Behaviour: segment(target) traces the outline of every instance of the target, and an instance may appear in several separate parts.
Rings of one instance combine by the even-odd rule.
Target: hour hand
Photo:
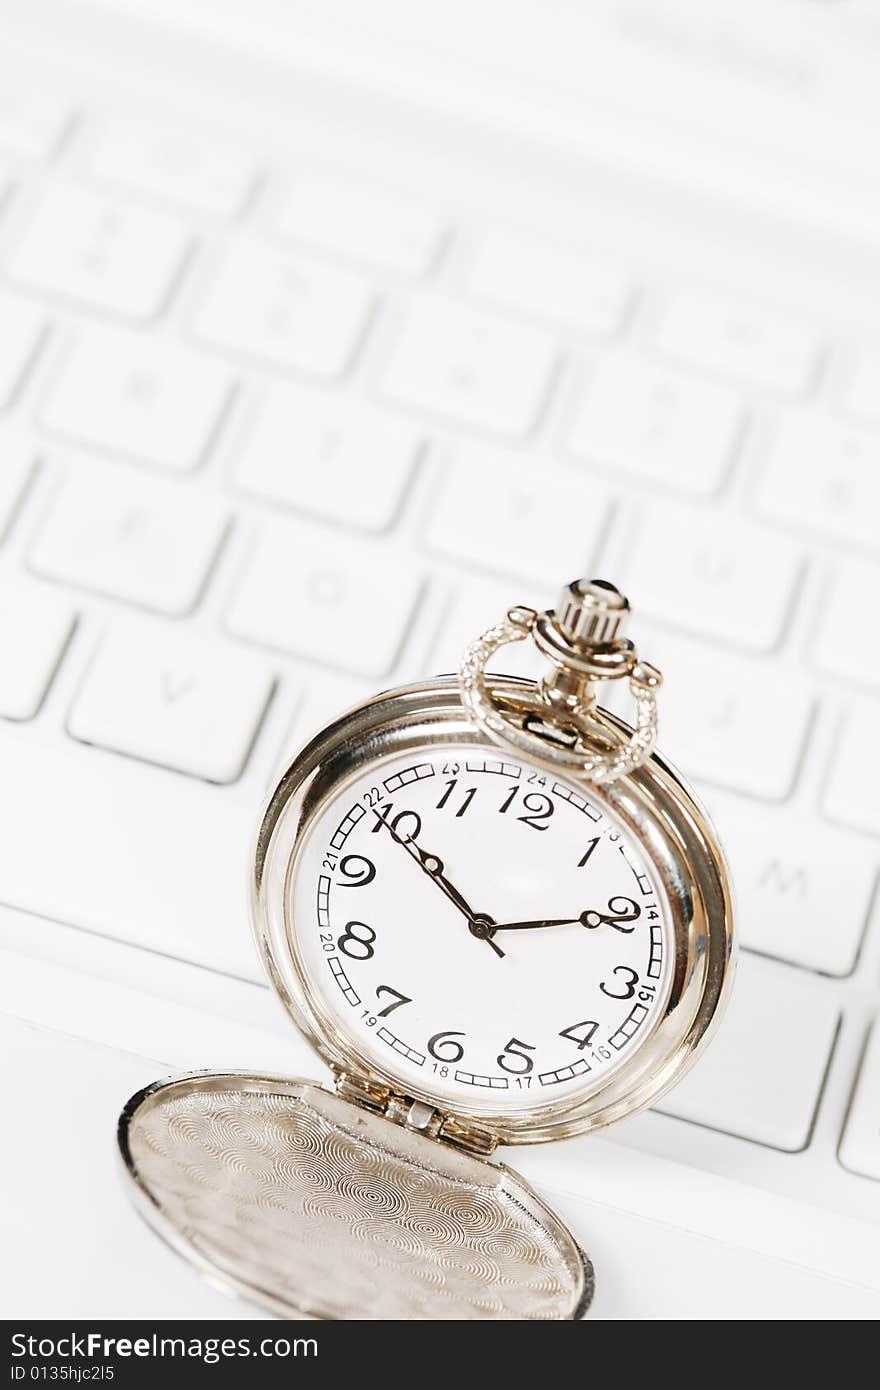
[[[623,933],[631,933],[634,929],[631,924],[640,916],[641,910],[635,900],[620,895],[609,899],[607,911],[601,912],[595,909],[585,909],[576,916],[562,919],[544,919],[495,924],[493,931],[508,930],[526,930],[578,924],[588,929],[594,929],[604,925],[609,925]]]

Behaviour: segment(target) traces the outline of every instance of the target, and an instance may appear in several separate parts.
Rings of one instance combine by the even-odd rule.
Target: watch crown
[[[562,591],[553,615],[556,625],[567,641],[577,648],[607,644],[618,638],[622,631],[629,611],[629,602],[616,587],[607,581],[578,579],[572,582]]]

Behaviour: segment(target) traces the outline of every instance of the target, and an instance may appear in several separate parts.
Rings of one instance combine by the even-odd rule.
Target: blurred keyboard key
[[[75,620],[73,608],[66,599],[33,584],[5,581],[0,584],[0,717],[20,721],[31,719],[39,710],[72,632]]]
[[[668,752],[673,761],[694,777],[767,800],[783,800],[791,791],[805,747],[813,708],[812,695],[801,680],[794,680],[788,671],[762,661],[687,642],[652,630],[650,637],[639,637],[639,651],[648,660],[656,660],[662,669],[660,752]]]
[[[290,386],[265,393],[238,454],[236,481],[243,492],[337,523],[371,531],[381,531],[391,524],[401,505],[422,442],[411,426],[372,407]]]
[[[736,892],[737,928],[740,942],[744,947],[827,975],[846,976],[853,970],[865,929],[880,868],[880,854],[873,845],[818,821],[795,820],[787,811],[726,798],[719,803],[713,799],[712,814],[729,861]]]
[[[740,397],[727,386],[697,381],[628,353],[609,355],[598,362],[575,413],[568,442],[570,453],[587,463],[616,473],[621,472],[686,493],[708,495],[718,490],[732,461],[741,425]]]
[[[46,86],[30,81],[15,81],[6,75],[0,84],[0,148],[19,156],[38,158],[48,156],[54,151],[71,120],[71,111],[64,101],[47,90]]]
[[[226,518],[209,498],[191,495],[170,483],[148,483],[139,478],[119,477],[109,471],[86,474],[78,470],[60,485],[29,554],[32,569],[51,578],[169,614],[182,614],[193,609],[217,556],[226,528]]]
[[[0,431],[0,541],[4,537],[20,504],[26,488],[33,474],[35,463],[35,452],[31,440],[25,435],[14,429],[7,428]]]
[[[880,1181],[880,1024],[875,1020],[870,1032],[850,1104],[839,1148],[840,1161],[848,1170]]]
[[[202,460],[214,435],[229,395],[230,381],[226,371],[173,344],[102,330],[89,330],[75,344],[42,409],[42,424],[60,436],[144,462],[170,472],[191,470]]]
[[[774,309],[751,303],[747,299],[699,290],[688,290],[674,295],[670,298],[656,334],[655,344],[661,354],[703,370],[718,372],[770,390],[788,394],[800,393],[808,387],[818,362],[820,345],[814,326]]]
[[[339,375],[348,364],[363,333],[373,299],[369,283],[353,271],[299,254],[278,252],[261,242],[243,237],[230,244],[195,322],[196,333],[206,341],[260,360],[281,370],[294,369],[325,378]]]
[[[864,349],[859,355],[847,382],[841,400],[841,405],[845,412],[870,424],[880,424],[880,349]]]
[[[503,581],[469,577],[456,594],[451,597],[438,630],[437,637],[425,668],[428,675],[450,674],[457,671],[466,647],[490,627],[503,620],[512,605],[521,602],[537,609],[551,608],[559,596],[555,572],[550,582],[521,584],[512,589],[510,580]],[[524,641],[504,647],[489,664],[489,669],[494,672],[538,679],[546,672],[547,664],[531,641]]]
[[[412,305],[392,349],[383,378],[383,389],[390,399],[504,436],[522,436],[534,425],[546,395],[555,358],[555,343],[543,331],[507,322],[444,298],[426,298]]]
[[[786,540],[749,523],[683,507],[655,506],[643,517],[625,563],[628,591],[637,596],[640,613],[713,639],[756,651],[770,649],[780,641],[801,567],[799,552]]]
[[[316,527],[291,523],[266,527],[227,613],[228,630],[243,638],[357,674],[383,676],[393,667],[419,596],[422,583],[408,555],[364,542],[355,542]]]
[[[279,229],[282,235],[395,274],[418,277],[428,270],[438,251],[442,233],[441,221],[421,200],[381,186],[373,185],[347,175],[302,171],[291,180],[283,200],[279,220]]]
[[[486,231],[479,239],[473,251],[467,276],[467,287],[474,296],[535,317],[547,319],[592,334],[611,334],[620,324],[633,293],[631,277],[609,257],[568,246],[540,241],[503,228],[494,228]]]
[[[819,414],[792,417],[781,424],[757,488],[757,507],[763,515],[817,530],[827,537],[876,549],[880,547],[880,435],[840,425]]]
[[[858,702],[844,719],[832,756],[825,795],[824,810],[835,823],[880,835],[880,737],[880,701],[865,701]]]
[[[541,584],[552,583],[558,573],[584,573],[590,568],[608,524],[609,497],[601,488],[582,486],[547,475],[534,466],[528,470],[513,456],[478,446],[460,446],[449,466],[441,470],[442,480],[436,494],[427,535],[430,549],[476,568],[504,573]]]
[[[4,292],[0,292],[0,409],[5,408],[14,396],[35,354],[45,329],[44,316],[38,309]]]
[[[368,680],[352,677],[334,672],[311,669],[301,697],[297,703],[293,718],[286,731],[269,779],[269,790],[274,789],[280,775],[289,765],[296,754],[311,738],[321,732],[327,724],[355,706],[372,698],[376,693],[374,684]]]
[[[162,307],[181,268],[189,239],[185,225],[172,215],[94,192],[74,184],[60,181],[42,188],[37,206],[6,259],[6,271],[13,281],[131,320],[153,318]]]
[[[867,562],[849,561],[841,564],[830,581],[820,616],[818,638],[810,643],[810,654],[817,666],[838,680],[851,680],[880,689],[880,643],[866,639],[864,615],[880,613],[880,566]]]
[[[20,909],[179,959],[188,960],[265,984],[265,975],[243,923],[241,900],[249,864],[256,808],[248,796],[218,794],[216,787],[126,758],[96,755],[94,750],[70,740],[65,744],[21,738],[19,729],[0,727],[0,836],[5,850],[0,857],[0,901]]]
[[[86,167],[94,179],[145,194],[194,212],[217,217],[232,217],[240,209],[254,181],[254,170],[249,160],[225,141],[221,144],[213,137],[200,134],[181,125],[168,125],[159,120],[117,115],[107,116],[88,143]]]
[[[746,956],[739,960],[734,989],[715,1038],[694,1068],[657,1107],[662,1112],[787,1152],[797,1152],[807,1147],[839,1023],[839,1010],[835,994],[825,982],[769,961]]]
[[[274,679],[267,667],[250,653],[233,649],[229,644],[197,639],[188,633],[141,623],[115,627],[101,644],[89,668],[68,719],[68,729],[73,738],[216,783],[230,783],[241,775],[273,689]]]

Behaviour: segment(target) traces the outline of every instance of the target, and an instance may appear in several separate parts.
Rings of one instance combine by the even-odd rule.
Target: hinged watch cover
[[[566,1228],[514,1171],[420,1134],[353,1104],[311,1082],[253,1075],[194,1073],[157,1083],[131,1098],[119,1121],[119,1144],[140,1211],[162,1236],[212,1281],[286,1318],[403,1320],[572,1319],[583,1317],[593,1294],[592,1268]]]

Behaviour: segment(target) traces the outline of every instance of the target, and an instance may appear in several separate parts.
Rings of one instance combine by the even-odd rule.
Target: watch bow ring
[[[556,608],[540,614],[528,607],[511,607],[504,620],[491,627],[466,648],[459,670],[462,701],[477,725],[494,742],[517,754],[539,754],[558,768],[581,775],[593,783],[608,783],[628,774],[648,760],[656,743],[658,721],[656,691],[663,681],[660,671],[638,657],[633,643],[621,635],[629,607],[628,601],[614,586],[600,580],[576,580],[564,589]],[[571,736],[567,745],[555,744],[534,731],[534,710],[525,722],[506,712],[490,690],[486,674],[487,664],[502,648],[530,637],[553,666],[553,673],[542,680],[539,689],[550,723],[558,723],[562,715]],[[627,678],[636,709],[634,728],[626,740],[608,744],[608,729],[598,730],[593,716],[596,705],[595,683]],[[596,746],[598,737],[606,746]]]

